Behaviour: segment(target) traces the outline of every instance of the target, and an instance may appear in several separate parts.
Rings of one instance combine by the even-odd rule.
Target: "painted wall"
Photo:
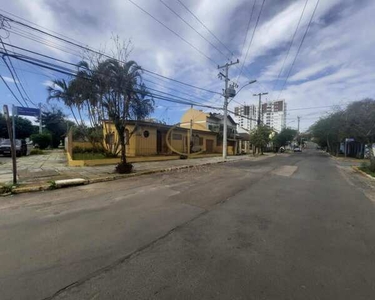
[[[184,128],[190,128],[190,120],[193,120],[192,128],[198,130],[200,130],[209,131],[207,125],[207,120],[208,114],[202,111],[195,109],[192,109],[192,108],[185,112],[181,118],[181,122],[180,126]]]

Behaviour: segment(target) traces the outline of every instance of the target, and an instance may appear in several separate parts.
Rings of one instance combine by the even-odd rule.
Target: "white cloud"
[[[91,1],[85,0],[80,1],[66,0],[63,5],[59,2],[38,0],[33,1],[22,0],[3,3],[3,9],[98,49],[107,43],[107,52],[111,51],[110,38],[113,32],[124,39],[131,38],[134,46],[131,58],[137,61],[142,67],[179,80],[220,92],[224,86],[223,82],[217,79],[217,70],[216,66],[149,16],[127,1],[119,0],[111,0],[93,5]],[[375,7],[374,1],[360,0],[360,6],[356,0],[328,0],[320,2],[313,22],[287,84],[281,96],[286,99],[290,108],[295,107],[316,106],[337,103],[343,98],[354,100],[367,96],[374,97],[373,85],[375,74],[375,60],[373,54],[375,39],[373,32],[375,25],[373,14]],[[310,0],[280,81],[273,92],[274,82],[282,65],[287,47],[301,13],[305,0],[288,0],[284,1],[267,1],[246,62],[246,70],[239,79],[240,83],[256,78],[259,83],[245,87],[236,98],[236,102],[257,103],[257,98],[252,95],[256,92],[270,92],[264,99],[273,99],[278,96],[283,80],[293,59],[316,1]],[[220,1],[202,0],[187,0],[183,2],[236,54],[240,53],[252,2],[245,0]],[[136,3],[221,65],[226,62],[225,58],[158,1],[137,0]],[[49,47],[23,38],[12,33],[9,38],[16,45],[74,62],[81,60],[80,56],[64,52],[78,51],[76,47],[45,37]],[[161,79],[154,78],[144,73],[145,78],[164,85],[165,89],[150,83],[150,87],[170,92],[166,87],[171,87],[204,99],[211,105],[222,106],[222,98]],[[223,51],[228,52],[176,1],[165,1],[171,7],[203,35]],[[39,80],[38,89],[34,91],[42,100],[46,98],[45,86],[52,82],[23,72],[27,80],[33,82]],[[257,1],[256,9],[247,40],[249,42],[261,1]],[[181,113],[175,108],[171,107],[169,114],[178,120]],[[229,76],[234,79],[238,73],[238,67],[231,67]],[[307,119],[300,124],[306,126],[314,121]],[[175,103],[159,102],[163,106],[173,106]],[[52,48],[51,46],[63,47],[63,51]],[[242,64],[244,52],[239,58]],[[230,108],[238,104],[231,102]],[[189,97],[181,93],[180,97]]]
[[[13,79],[13,78],[5,76],[2,76],[3,78],[6,82],[14,84],[16,82],[18,83],[17,79],[16,81]]]

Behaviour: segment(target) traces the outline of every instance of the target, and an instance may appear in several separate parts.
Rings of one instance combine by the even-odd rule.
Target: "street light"
[[[253,80],[251,81],[246,84],[242,86],[236,94],[236,97],[239,93],[244,87],[254,83],[258,81],[257,80]],[[228,103],[233,100],[234,97],[228,102]]]

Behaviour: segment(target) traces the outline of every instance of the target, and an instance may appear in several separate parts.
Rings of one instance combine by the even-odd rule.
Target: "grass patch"
[[[0,188],[0,194],[5,194],[10,193],[12,192],[13,186],[12,184],[8,184],[6,185],[1,185]]]
[[[360,167],[358,167],[360,170],[372,176],[373,177],[375,177],[375,171],[373,171],[370,169],[370,165],[366,163],[362,163]]]
[[[84,153],[73,153],[73,160],[95,160],[109,158],[102,153],[98,153],[86,152]]]
[[[39,149],[33,149],[30,151],[30,155],[42,155],[46,154],[43,150]]]

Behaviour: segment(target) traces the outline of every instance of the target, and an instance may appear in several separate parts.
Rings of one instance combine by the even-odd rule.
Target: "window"
[[[199,137],[199,145],[202,146],[203,146],[203,137]]]
[[[149,136],[149,132],[150,131],[146,130],[143,132],[143,136],[146,138],[150,137]]]
[[[172,139],[175,140],[182,140],[182,134],[177,134],[175,132],[172,136]]]

